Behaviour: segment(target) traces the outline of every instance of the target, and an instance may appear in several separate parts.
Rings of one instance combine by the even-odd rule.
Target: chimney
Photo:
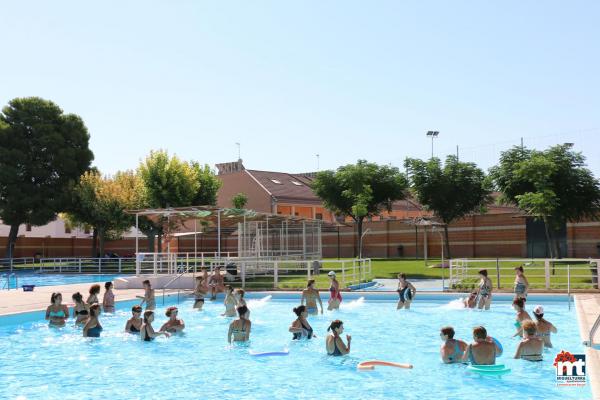
[[[238,161],[234,162],[221,163],[217,164],[216,165],[216,166],[218,170],[218,175],[221,175],[239,172],[240,172],[246,169],[243,165],[242,159],[238,159]]]

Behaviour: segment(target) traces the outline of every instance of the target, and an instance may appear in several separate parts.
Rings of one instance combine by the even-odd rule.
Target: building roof
[[[314,193],[310,186],[314,178],[305,175],[297,174],[291,174],[279,172],[252,170],[245,170],[257,181],[278,201],[301,201],[320,204],[321,200]]]

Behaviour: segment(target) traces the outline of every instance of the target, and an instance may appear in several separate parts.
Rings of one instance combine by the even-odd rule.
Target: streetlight
[[[317,171],[320,171],[320,155],[318,154],[316,154],[317,162]]]
[[[436,226],[432,226],[432,232],[437,231],[437,232],[440,236],[441,246],[441,259],[442,279],[442,290],[443,292],[445,288],[444,279],[444,267],[445,269],[444,262],[444,237],[442,234],[441,230],[436,230]]]
[[[365,235],[369,232],[370,232],[370,228],[367,228],[362,234],[360,238],[359,251],[359,259],[362,259],[362,251],[363,239]]]
[[[238,149],[238,160],[241,159],[241,144],[238,142],[235,143]]]
[[[428,131],[426,134],[426,136],[431,137],[432,142],[431,147],[432,147],[431,152],[431,158],[435,157],[434,156],[433,147],[433,140],[438,137],[439,133],[439,131]]]

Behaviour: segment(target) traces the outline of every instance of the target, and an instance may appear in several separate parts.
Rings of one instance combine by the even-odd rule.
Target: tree
[[[415,159],[406,159],[405,166],[410,173],[412,189],[418,201],[427,209],[432,211],[435,216],[444,222],[445,250],[447,257],[451,259],[448,230],[448,225],[454,221],[463,217],[476,210],[483,210],[490,199],[490,184],[483,171],[477,167],[474,163],[460,162],[457,157],[451,155],[446,158],[445,164],[442,168],[440,159],[434,158],[427,161]]]
[[[74,226],[83,226],[87,225],[93,227],[93,235],[92,254],[95,258],[97,254],[96,242],[98,241],[100,255],[104,254],[104,244],[107,238],[119,237],[133,225],[133,217],[125,211],[136,206],[136,196],[135,192],[138,188],[136,177],[131,171],[119,172],[113,177],[103,177],[98,171],[90,171],[83,174],[72,192],[72,201],[68,211],[64,214],[67,221]]]
[[[0,217],[10,228],[6,252],[7,257],[12,258],[19,225],[26,223],[37,226],[46,224],[54,219],[58,213],[64,209],[69,201],[70,189],[82,174],[88,169],[93,158],[93,154],[89,148],[89,135],[85,125],[79,116],[72,114],[66,114],[53,102],[36,97],[12,99],[3,109],[0,118]]]
[[[518,146],[502,153],[499,164],[490,170],[490,174],[496,186],[502,193],[501,202],[515,204],[528,215],[544,222],[546,238],[549,248],[551,257],[560,257],[557,230],[567,222],[576,222],[586,219],[597,219],[600,215],[600,183],[585,166],[585,159],[581,153],[573,151],[570,144],[552,146],[544,151],[532,150]]]
[[[371,217],[380,213],[384,208],[390,211],[393,201],[404,199],[407,186],[406,177],[399,172],[398,168],[389,166],[380,166],[374,163],[369,163],[364,160],[360,160],[355,164],[351,164],[340,167],[335,171],[323,171],[318,173],[312,184],[313,191],[323,202],[324,206],[337,214],[350,217],[356,222],[357,230],[357,247],[360,256],[362,242],[363,222],[365,217]]]
[[[248,198],[246,194],[242,193],[238,193],[232,197],[231,202],[234,208],[237,209],[243,209],[246,205],[248,201]]]
[[[190,205],[216,205],[217,201],[217,193],[222,184],[208,165],[201,166],[199,162],[192,161],[190,165],[194,172],[199,186],[197,190],[196,194],[192,200]]]

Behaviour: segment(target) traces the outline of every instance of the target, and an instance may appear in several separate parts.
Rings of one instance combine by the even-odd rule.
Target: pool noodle
[[[282,351],[263,352],[259,352],[249,351],[250,356],[258,357],[277,356],[284,356],[289,354],[289,351],[286,350]]]
[[[368,361],[364,361],[359,363],[357,367],[360,370],[373,370],[377,366],[387,366],[401,368],[409,369],[413,368],[413,364],[399,363],[392,362],[377,360],[370,360]]]

